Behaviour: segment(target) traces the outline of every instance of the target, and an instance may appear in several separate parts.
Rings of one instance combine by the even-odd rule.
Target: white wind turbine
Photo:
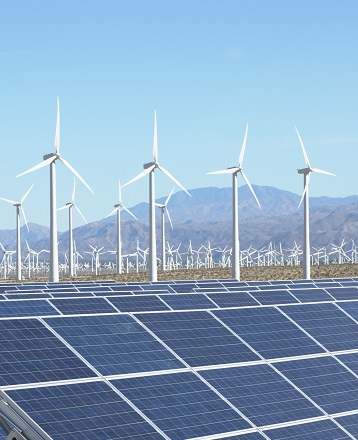
[[[312,168],[309,161],[305,148],[297,128],[295,128],[301,145],[305,161],[307,167],[302,169],[297,169],[298,173],[304,175],[304,189],[298,208],[301,206],[303,199],[304,201],[304,232],[303,255],[303,279],[310,279],[310,240],[309,217],[309,182],[311,173],[314,172],[335,176],[335,175],[329,172],[321,170],[316,168]]]
[[[116,264],[116,273],[121,275],[122,271],[122,253],[121,230],[121,211],[122,209],[129,213],[134,219],[138,220],[136,216],[127,208],[123,205],[122,200],[121,189],[120,180],[119,183],[119,203],[115,205],[114,206],[115,209],[106,216],[106,218],[112,215],[116,212],[117,212],[117,241]]]
[[[21,282],[22,277],[21,270],[22,266],[21,257],[21,249],[20,226],[20,210],[22,214],[28,231],[29,230],[24,210],[22,204],[32,189],[34,185],[34,183],[27,192],[23,196],[19,202],[3,198],[0,198],[0,200],[7,202],[11,204],[16,207],[16,223],[17,243],[16,258],[17,272],[16,279]]]
[[[239,162],[237,166],[231,167],[224,170],[207,173],[208,174],[232,174],[232,185],[233,227],[232,250],[232,278],[240,280],[240,259],[239,236],[238,211],[238,196],[237,177],[239,172],[241,174],[252,193],[260,209],[261,207],[257,197],[249,181],[243,171],[242,167],[244,156],[247,138],[248,130],[248,125],[247,123],[244,139],[239,158]]]
[[[75,203],[75,195],[76,181],[74,177],[74,182],[71,202],[67,203],[66,204],[66,205],[58,209],[59,210],[68,209],[69,215],[69,274],[72,278],[74,275],[74,253],[73,238],[72,215],[72,208],[74,207],[83,219],[87,225],[88,223],[86,219],[80,210]]]
[[[165,212],[166,212],[171,228],[173,231],[173,227],[171,219],[167,206],[174,191],[175,187],[174,187],[170,193],[166,200],[163,204],[156,203],[155,205],[161,209],[161,216],[162,238],[162,270],[165,271],[166,269],[166,262],[165,241]]]
[[[156,246],[155,213],[155,183],[154,170],[157,168],[169,177],[174,183],[180,187],[190,196],[189,192],[162,166],[158,162],[158,147],[157,132],[156,111],[154,114],[154,131],[153,154],[154,161],[143,165],[144,170],[138,175],[121,187],[123,187],[128,185],[136,180],[149,174],[149,234],[150,232],[149,241],[149,262],[148,273],[149,281],[157,281],[157,267]]]
[[[50,165],[50,257],[49,280],[51,282],[59,282],[58,255],[57,224],[56,195],[56,161],[59,160],[93,193],[92,189],[89,186],[77,172],[60,154],[60,111],[59,98],[57,98],[57,116],[55,138],[54,143],[55,149],[55,153],[50,153],[43,156],[43,162],[18,175],[18,177],[36,170],[45,166]]]

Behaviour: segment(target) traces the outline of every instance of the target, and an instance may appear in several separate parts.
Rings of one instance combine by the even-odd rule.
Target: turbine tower
[[[88,223],[86,219],[80,210],[75,203],[75,187],[76,181],[74,177],[74,182],[71,202],[67,203],[66,204],[66,205],[58,209],[59,210],[68,209],[69,211],[69,276],[73,277],[74,275],[74,255],[73,238],[72,215],[72,208],[74,207],[83,219],[87,225]]]
[[[335,176],[335,175],[329,172],[314,168],[311,167],[305,148],[297,128],[295,128],[301,145],[304,157],[306,164],[307,168],[297,169],[298,173],[304,175],[304,188],[303,192],[298,208],[301,206],[303,199],[304,201],[304,232],[303,255],[303,279],[310,279],[310,240],[309,217],[309,182],[311,173],[314,172]]]
[[[22,204],[32,189],[34,185],[34,183],[30,188],[24,195],[19,202],[18,202],[3,198],[0,198],[0,200],[13,204],[16,208],[16,220],[17,242],[17,248],[16,252],[17,266],[17,274],[16,279],[21,282],[22,277],[21,268],[22,270],[21,253],[21,248],[20,225],[20,210],[21,210],[28,232],[29,230],[28,225],[25,214]]]
[[[162,237],[162,270],[165,271],[166,269],[166,261],[165,242],[165,217],[164,213],[166,212],[172,231],[173,227],[171,219],[167,206],[175,188],[176,187],[174,187],[167,198],[164,204],[162,204],[156,203],[155,205],[161,209],[161,215]]]
[[[60,111],[59,98],[57,98],[57,117],[55,137],[54,143],[55,149],[55,153],[50,153],[43,156],[43,162],[42,162],[17,176],[18,177],[36,170],[45,166],[50,165],[50,257],[49,280],[51,282],[59,282],[58,254],[57,225],[56,194],[56,167],[55,165],[57,160],[61,161],[93,194],[92,190],[89,186],[77,172],[60,154]]]
[[[155,181],[154,170],[157,168],[170,178],[173,182],[181,188],[190,196],[189,192],[163,167],[158,162],[158,149],[157,130],[156,111],[154,114],[154,131],[153,154],[153,162],[150,162],[143,165],[144,171],[143,171],[124,185],[122,187],[126,186],[146,175],[149,174],[149,229],[150,233],[149,240],[149,260],[148,275],[149,281],[157,281],[156,235],[155,224]]]
[[[232,251],[232,278],[240,280],[240,258],[239,235],[238,212],[238,196],[237,177],[239,172],[241,174],[252,193],[260,209],[261,207],[257,197],[249,181],[243,171],[242,167],[243,161],[246,145],[248,130],[248,125],[247,123],[244,139],[239,158],[238,166],[231,167],[224,170],[207,173],[208,174],[232,174],[232,186],[233,226]]]
[[[121,231],[121,209],[125,210],[127,212],[133,217],[137,220],[138,220],[136,216],[128,209],[123,205],[122,200],[121,189],[120,180],[119,183],[119,203],[115,205],[114,206],[115,209],[110,213],[106,216],[106,218],[112,215],[116,212],[117,212],[117,241],[116,264],[116,273],[121,275],[122,271],[122,255],[121,250],[122,252]]]

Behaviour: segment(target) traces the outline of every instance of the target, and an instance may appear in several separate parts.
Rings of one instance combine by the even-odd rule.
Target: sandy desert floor
[[[269,266],[267,267],[253,267],[247,268],[245,267],[241,269],[241,281],[281,280],[302,279],[302,267],[298,266],[287,266],[279,267]],[[165,271],[158,271],[158,281],[171,280],[191,280],[214,279],[227,279],[231,278],[231,268],[214,268],[212,269],[185,270]],[[358,277],[358,264],[334,264],[330,265],[311,266],[311,279],[334,278],[345,278]],[[142,282],[148,280],[148,274],[144,273],[137,273],[117,275],[113,274],[99,274],[97,277],[93,275],[81,276],[77,276],[73,278],[65,277],[60,277],[60,281],[64,281],[68,280],[75,281],[88,281],[115,280],[119,282]],[[37,277],[39,278],[24,279],[23,282],[42,282],[49,280],[45,277]],[[10,282],[15,280],[1,280],[1,282]]]

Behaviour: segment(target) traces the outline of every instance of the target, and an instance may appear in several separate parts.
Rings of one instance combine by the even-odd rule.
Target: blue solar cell
[[[263,305],[279,304],[298,303],[298,301],[286,290],[271,290],[269,291],[263,290],[261,291],[255,291],[250,293],[253,297]]]
[[[250,308],[214,311],[213,313],[244,340],[254,349],[260,353],[265,359],[293,356],[306,355],[316,353],[322,353],[324,350],[281,313],[277,309],[269,307],[256,307]]]
[[[358,375],[358,353],[348,353],[346,354],[335,356],[342,362],[356,374]]]
[[[203,288],[194,288],[194,291],[198,293],[204,293],[202,294],[209,293],[215,293],[224,292],[228,292],[228,289],[224,287],[210,288],[206,288],[207,287]]]
[[[236,287],[240,288],[241,287],[245,287],[246,289],[247,285],[246,282],[232,281],[228,281],[222,280],[221,283],[224,287]]]
[[[13,385],[42,382],[93,377],[96,374],[90,370],[81,360],[41,323],[36,319],[11,319],[7,320],[0,320],[0,385]]]
[[[319,288],[339,288],[340,285],[338,283],[334,282],[321,282],[315,281],[315,285]]]
[[[134,290],[140,290],[140,286],[137,284],[130,284],[126,285],[122,284],[118,284],[117,286],[110,286],[110,288],[112,291],[119,292],[123,292],[128,291],[130,292]]]
[[[49,300],[54,306],[64,314],[79,314],[102,313],[114,313],[116,312],[115,308],[110,305],[104,298],[96,297],[89,297],[85,298],[61,299],[55,299]]]
[[[10,317],[33,316],[58,315],[58,311],[49,303],[45,300],[38,299],[34,300],[9,300],[0,302],[0,317]]]
[[[66,292],[64,293],[57,291],[55,292],[51,292],[51,296],[54,298],[58,299],[59,298],[76,298],[93,297],[95,296],[93,293],[89,292],[84,292],[86,293],[80,292],[76,292],[70,293]],[[106,292],[106,295],[108,295],[108,292]]]
[[[145,291],[154,291],[152,290],[158,291],[162,291],[166,293],[171,293],[174,291],[170,288],[172,287],[167,284],[159,284],[155,283],[155,284],[142,285],[141,288]]]
[[[137,296],[114,297],[110,297],[108,300],[117,308],[122,312],[148,311],[169,310],[169,308],[161,299],[156,296],[152,295],[147,296],[141,295],[135,295]]]
[[[294,296],[301,302],[314,302],[329,301],[333,301],[333,299],[324,289],[316,288],[298,288],[292,289],[290,286],[290,292]]]
[[[246,292],[228,292],[226,293],[212,293],[208,294],[209,298],[215,302],[220,308],[228,307],[232,307],[253,306],[258,305],[258,302],[254,299]]]
[[[323,413],[268,365],[264,364],[244,367],[229,368],[200,371],[200,374],[237,408],[257,426],[261,426],[288,422],[296,420],[314,417],[323,415]]]
[[[259,286],[259,290],[267,290],[265,291],[273,290],[277,291],[282,290],[287,290],[288,288],[287,284],[281,284],[283,285],[274,284],[276,285],[271,285]]]
[[[332,303],[325,303],[323,304],[303,304],[298,307],[292,306],[282,307],[282,310],[330,351],[340,351],[352,349],[358,349],[358,325],[342,311]]]
[[[351,434],[356,438],[358,437],[358,414],[353,414],[347,416],[334,418],[336,421]]]
[[[338,306],[344,310],[346,312],[353,318],[356,320],[358,320],[358,301],[350,301],[348,302],[339,302]]]
[[[288,285],[288,287],[290,290],[301,289],[312,289],[316,288],[314,283],[312,282],[307,283],[301,282],[294,282],[290,285]]]
[[[136,440],[158,440],[164,438],[113,390],[105,382],[94,382],[7,391],[8,395],[52,438],[58,440],[101,440],[105,438],[113,440],[121,439]]]
[[[87,286],[82,285],[77,287],[79,292],[108,292],[112,291],[110,286],[104,286],[92,285],[94,284]]]
[[[275,363],[275,367],[319,405],[323,409],[330,414],[354,410],[358,409],[358,379],[343,366],[332,357],[328,356]]]
[[[249,361],[258,359],[258,357],[227,329],[208,313],[204,311],[196,312],[177,312],[145,314],[137,315],[137,318],[141,321],[172,349],[183,359],[192,366],[199,366]]]
[[[265,432],[271,440],[323,440],[347,440],[351,438],[331,420],[324,420],[291,426],[278,429],[265,430]]]
[[[227,290],[230,292],[251,292],[260,290],[259,287],[253,286],[249,286],[251,287],[245,286],[247,287],[227,287]]]
[[[183,368],[183,364],[178,360],[160,343],[128,315],[116,315],[86,316],[62,317],[58,319],[54,318],[46,319],[47,323],[58,333],[103,375],[110,375],[149,371]]]
[[[12,299],[16,300],[25,299],[33,299],[46,298],[50,298],[53,296],[49,293],[45,293],[41,292],[35,293],[22,293],[18,292],[20,293],[5,294],[4,297],[10,300]]]
[[[179,284],[175,284],[171,285],[172,288],[174,292],[181,293],[187,293],[194,292],[195,287],[196,289],[196,284],[192,283],[182,284],[181,283]]]
[[[168,291],[162,290],[155,290],[153,285],[153,290],[143,290],[133,291],[132,293],[135,295],[141,295],[145,294],[152,295],[159,295],[167,293],[169,293]]]
[[[225,437],[214,437],[218,440],[262,440],[265,438],[263,435],[258,432],[251,432],[253,433],[249,433],[240,435]]]
[[[218,307],[204,295],[199,293],[195,294],[190,294],[161,295],[161,299],[165,301],[173,310],[177,310],[214,309]]]
[[[160,375],[117,380],[111,382],[166,434],[172,440],[179,440],[234,431],[251,427],[246,421],[223,400],[192,372]]]
[[[341,281],[340,284],[342,287],[356,287],[354,286],[358,287],[358,281],[349,281],[345,280],[347,281]]]
[[[334,288],[326,288],[325,290],[329,293],[337,300],[349,300],[358,299],[358,288],[356,287],[336,287]]]

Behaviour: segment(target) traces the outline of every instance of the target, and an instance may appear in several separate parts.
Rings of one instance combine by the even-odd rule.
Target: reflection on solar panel
[[[58,333],[103,375],[114,375],[138,372],[182,368],[183,364],[178,360],[136,322],[131,317],[124,315],[108,315],[106,316],[85,316],[53,318],[45,319],[48,324]]]
[[[308,280],[245,282],[230,280],[163,281],[158,283],[75,282],[57,283],[3,284],[0,288],[0,335],[0,423],[8,440],[15,438],[5,430],[4,417],[12,427],[16,426],[27,440],[157,439],[248,440],[274,439],[325,440],[358,438],[358,289],[349,285],[358,279],[328,279],[324,280]],[[39,295],[48,299],[33,299]]]
[[[193,373],[186,373],[168,374],[164,375],[133,378],[113,381],[111,382],[166,434],[170,439],[177,440],[240,430],[241,429],[250,428],[250,424],[246,421]]]
[[[259,359],[256,355],[213,317],[206,312],[170,312],[172,313],[145,314],[136,316],[140,320],[183,359],[191,366],[199,366],[250,361]]]

